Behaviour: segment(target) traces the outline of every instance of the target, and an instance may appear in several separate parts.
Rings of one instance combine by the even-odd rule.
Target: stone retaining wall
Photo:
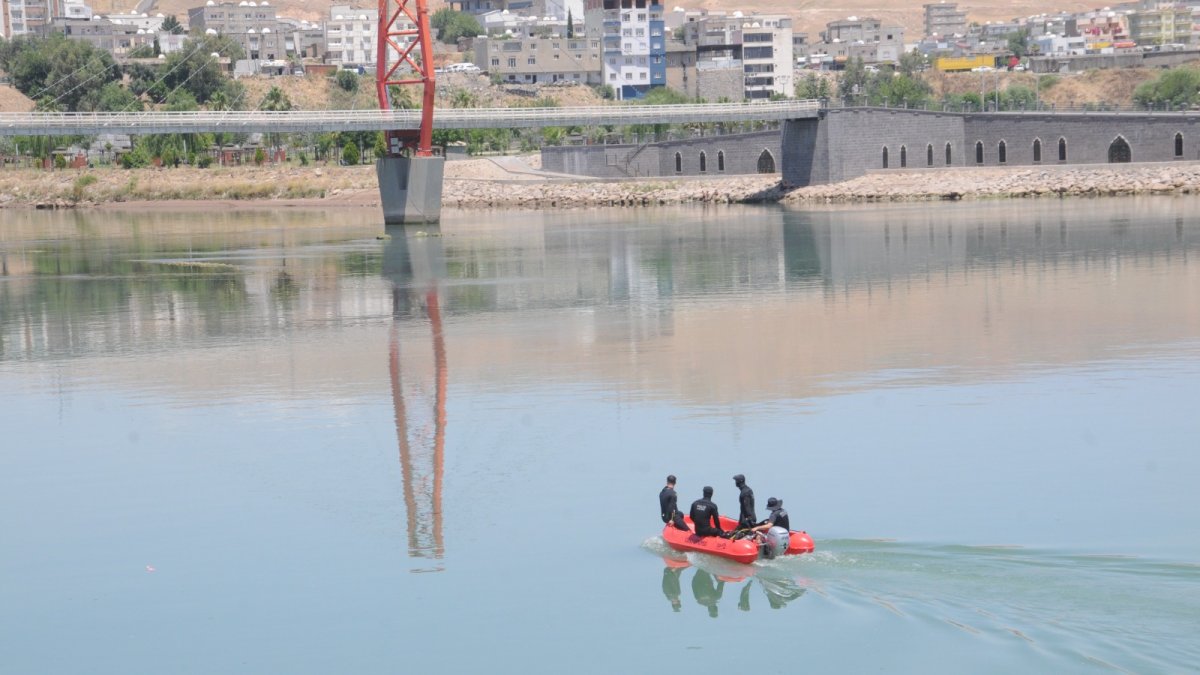
[[[554,146],[541,148],[542,167],[545,171],[603,178],[726,175],[742,175],[778,172],[781,155],[781,132],[777,130],[759,132],[699,137],[683,140],[633,145]],[[760,159],[764,165],[769,171],[760,171]]]

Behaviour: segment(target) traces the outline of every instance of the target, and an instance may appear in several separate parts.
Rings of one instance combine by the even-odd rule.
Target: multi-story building
[[[1146,0],[1140,4],[1138,9],[1132,11],[1127,15],[1128,25],[1128,37],[1140,45],[1191,44],[1193,17],[1193,9],[1187,5],[1177,4],[1157,3],[1152,0]]]
[[[325,27],[321,24],[287,17],[279,17],[279,28],[284,36],[284,49],[287,54],[304,58],[319,59],[325,59],[326,41]]]
[[[587,0],[585,6],[585,30],[589,39],[597,36],[601,41],[602,77],[604,84],[611,85],[619,99],[635,99],[644,96],[651,88],[666,85],[666,40],[662,6],[655,0]]]
[[[930,37],[948,37],[956,35],[966,35],[968,27],[967,13],[958,9],[957,3],[950,3],[941,2],[934,4],[925,4],[924,35]]]
[[[96,48],[118,56],[123,55],[136,48],[146,46],[153,46],[156,35],[131,24],[118,23],[105,18],[93,17],[92,19],[72,18],[59,18],[37,29],[39,34],[48,35],[52,32],[60,32],[69,38],[86,42]]]
[[[685,42],[697,51],[698,67],[705,65],[712,73],[721,70],[727,61],[735,61],[742,67],[743,89],[739,97],[752,100],[770,98],[773,94],[791,95],[793,91],[795,62],[791,18],[781,15],[744,15],[739,11],[727,16],[724,12],[710,12],[694,21],[687,21],[682,25]],[[712,96],[702,95],[706,100]]]
[[[147,33],[155,33],[161,30],[162,25],[165,19],[164,15],[160,13],[154,16],[150,16],[145,13],[116,13],[105,15],[105,19],[109,20],[116,24],[133,26],[137,29],[141,29]]]
[[[811,47],[810,53],[838,55],[842,52],[852,52],[851,57],[861,56],[865,62],[897,62],[904,50],[904,32],[901,26],[884,26],[879,19],[850,17],[848,19],[829,22],[825,30],[820,33],[822,40]]]
[[[564,81],[592,85],[601,83],[600,40],[585,36],[570,38],[555,35],[548,37],[529,37],[504,39],[490,38],[474,40],[474,63],[482,70],[507,82],[534,83],[550,83]]]
[[[1127,14],[1111,11],[1094,11],[1079,14],[1075,16],[1076,34],[1085,36],[1091,41],[1106,41],[1111,42],[1124,40],[1128,38]]]
[[[4,0],[5,12],[4,35],[9,38],[25,34],[38,33],[40,28],[49,24],[52,17],[55,5],[53,0]]]
[[[247,59],[254,60],[275,60],[285,58],[286,52],[275,10],[266,0],[259,2],[243,0],[236,5],[230,2],[217,4],[212,0],[208,0],[205,6],[188,9],[189,28],[194,32],[198,31],[208,34],[218,34],[231,38],[241,46]]]
[[[371,8],[357,8],[347,5],[335,5],[330,8],[329,18],[325,26],[325,45],[326,61],[343,68],[362,67],[373,67],[376,62],[377,41],[378,10]],[[410,29],[415,27],[409,22],[403,28]]]
[[[453,9],[476,15],[504,11],[514,15],[538,17],[551,17],[565,20],[569,13],[576,19],[581,19],[585,11],[583,0],[449,0],[449,6]]]

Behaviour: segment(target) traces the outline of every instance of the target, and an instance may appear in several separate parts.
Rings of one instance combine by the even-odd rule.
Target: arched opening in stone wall
[[[1109,146],[1108,155],[1108,163],[1127,163],[1131,162],[1132,158],[1131,148],[1127,142],[1122,136],[1118,136]]]
[[[1005,141],[1001,140],[998,144],[998,163],[1004,164],[1007,160],[1006,145]]]
[[[718,152],[717,159],[718,172],[725,172],[725,158],[723,150]]]
[[[984,152],[983,145],[981,141],[977,141],[975,148],[975,160],[977,164],[982,164],[984,160]]]
[[[1183,156],[1184,152],[1184,141],[1182,133],[1177,133],[1174,138],[1174,156],[1178,158]]]
[[[764,174],[776,173],[775,160],[769,151],[764,149],[760,155],[757,162],[757,173]]]
[[[682,155],[678,151],[675,155],[675,173],[682,173]]]
[[[702,174],[707,171],[706,153],[702,150],[699,154],[699,170]]]
[[[934,163],[934,155],[932,143],[927,146],[926,160],[927,158],[927,166],[932,167]]]
[[[907,165],[907,153],[906,146],[902,145],[900,151],[900,167],[904,169]]]
[[[1058,144],[1058,161],[1063,162],[1067,161],[1067,144],[1064,138],[1060,137]]]
[[[948,141],[945,146],[945,164],[948,166],[952,164],[952,144]]]
[[[882,168],[888,168],[888,148],[885,146],[882,150]]]
[[[1033,154],[1033,163],[1041,163],[1042,145],[1040,139],[1035,139],[1033,143],[1032,156]]]

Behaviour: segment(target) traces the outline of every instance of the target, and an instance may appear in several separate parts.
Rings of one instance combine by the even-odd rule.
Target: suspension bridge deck
[[[92,135],[109,133],[147,134],[218,132],[245,133],[312,133],[342,131],[375,131],[417,129],[420,124],[421,110],[360,110],[356,111],[218,111],[111,113],[0,113],[0,136]],[[661,105],[617,105],[584,107],[435,109],[434,127],[441,129],[529,128],[561,126],[584,126],[772,121],[817,117],[821,108],[819,100],[790,100],[774,102]]]

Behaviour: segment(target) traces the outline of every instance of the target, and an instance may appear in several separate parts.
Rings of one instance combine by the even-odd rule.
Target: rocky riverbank
[[[769,203],[800,204],[1156,194],[1200,194],[1200,163],[992,168],[967,168],[875,172],[843,183],[785,189],[776,176],[739,176],[687,179],[660,178],[626,182],[564,181],[531,173],[514,174],[485,159],[448,163],[442,203],[449,208],[578,208],[601,206],[637,206],[694,203]],[[269,207],[282,205],[327,206],[377,206],[379,198],[373,167],[310,166],[306,167],[246,167],[220,168],[55,170],[13,169],[0,171],[0,207],[81,208],[129,202],[239,202]]]
[[[1091,165],[997,168],[965,168],[876,172],[845,182],[787,190],[781,201],[785,203],[841,203],[887,201],[920,201],[1083,196],[1110,196],[1144,194],[1190,194],[1200,192],[1200,162],[1165,164]]]

